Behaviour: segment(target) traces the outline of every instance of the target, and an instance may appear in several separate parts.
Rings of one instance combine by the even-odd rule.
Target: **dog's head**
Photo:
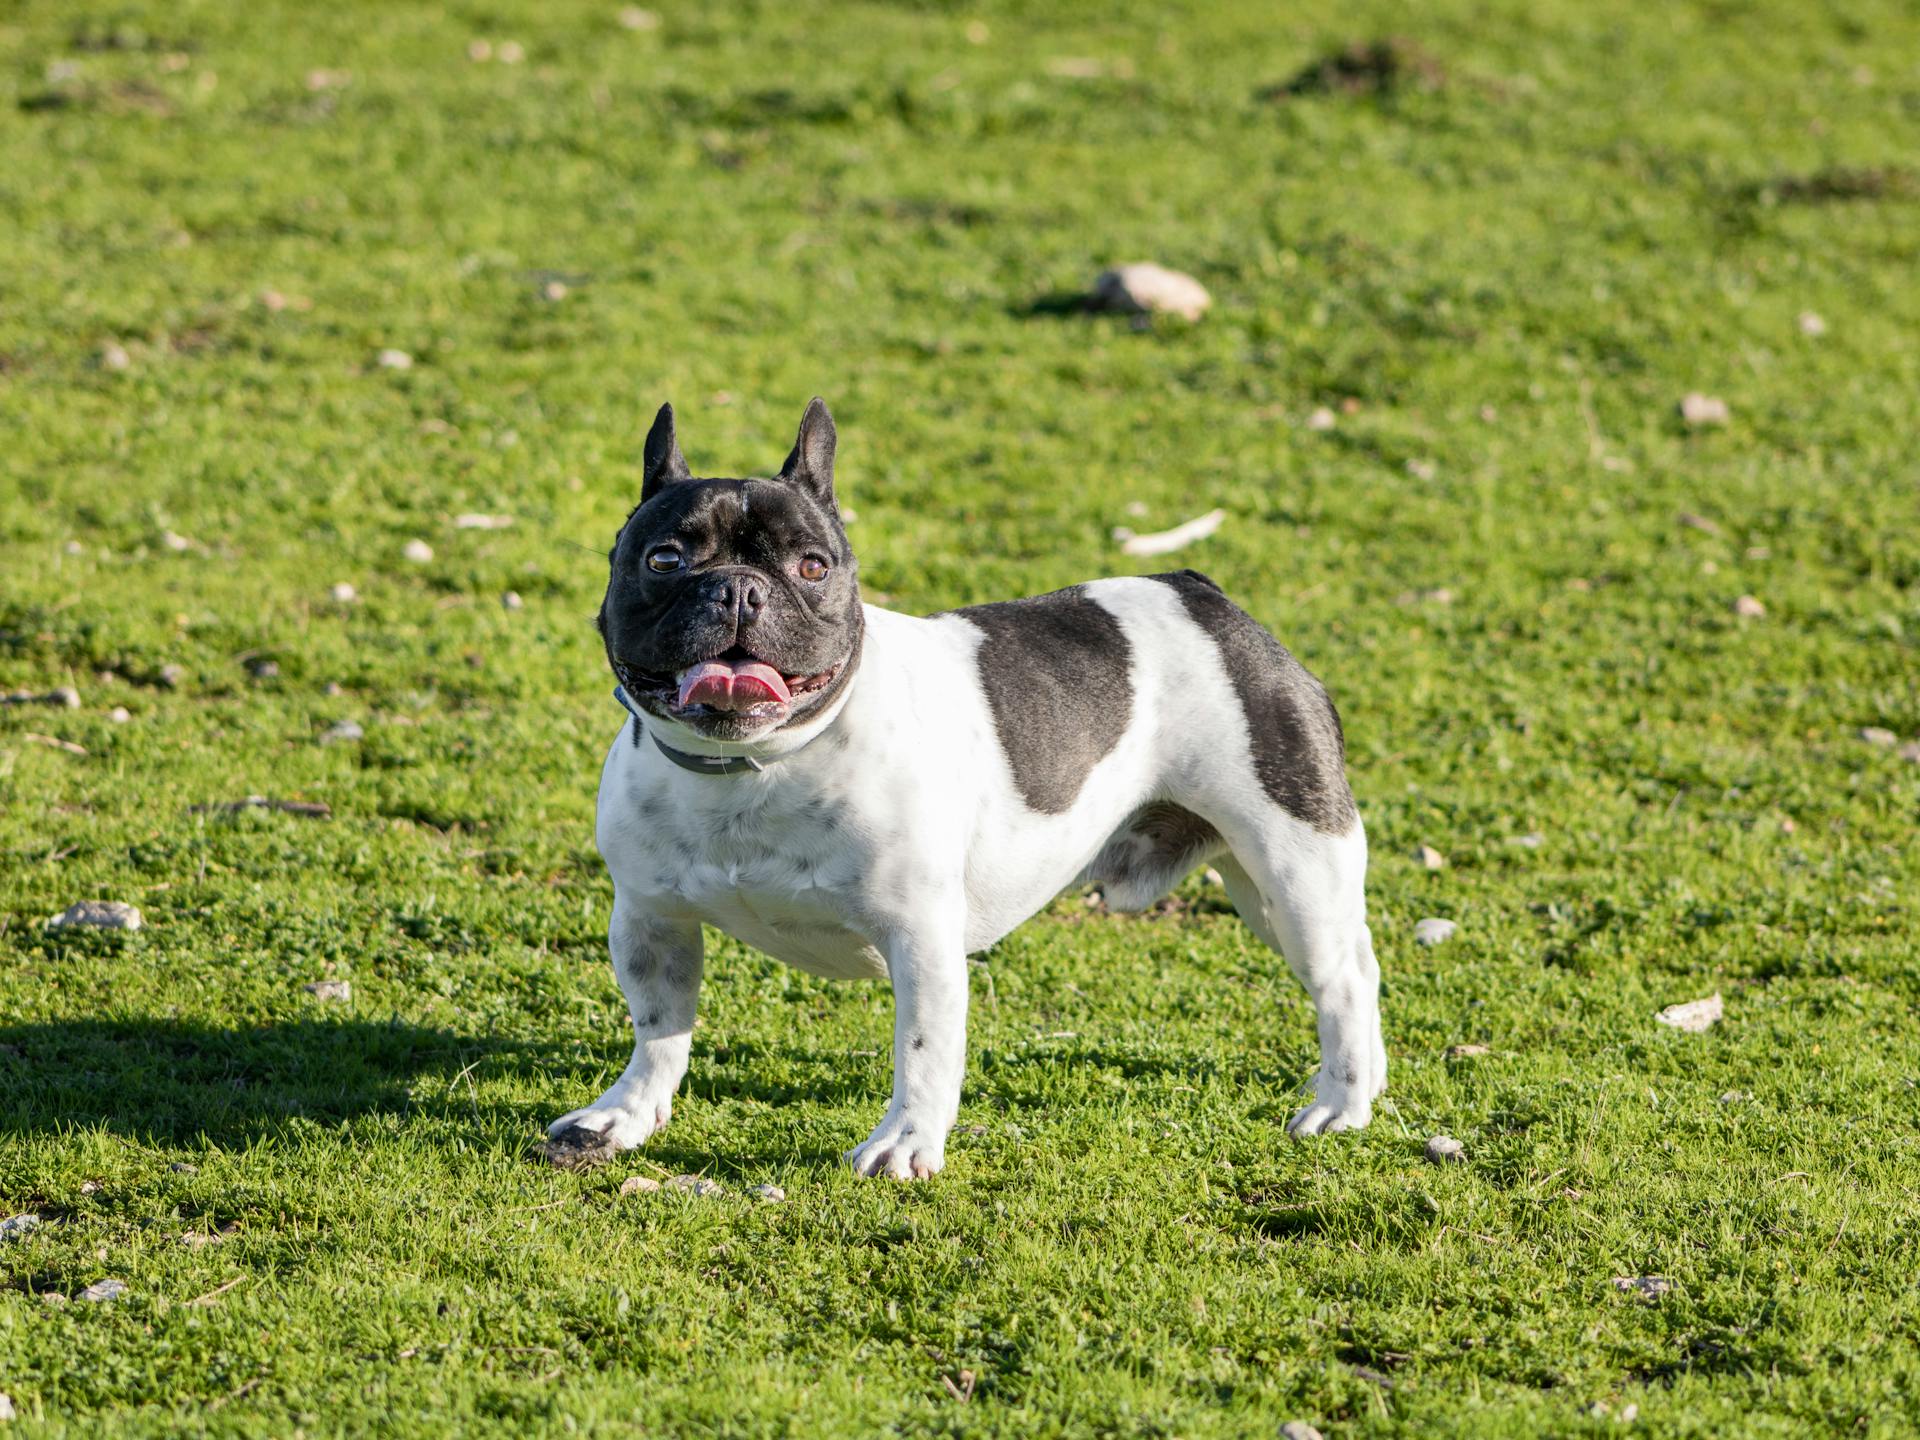
[[[645,442],[643,492],[610,551],[610,578],[598,621],[612,670],[632,701],[651,715],[714,741],[752,741],[824,713],[852,677],[863,631],[856,566],[832,491],[836,430],[824,402],[815,397],[805,412],[794,447],[777,475],[768,479],[695,478],[679,451],[671,405],[662,407]]]

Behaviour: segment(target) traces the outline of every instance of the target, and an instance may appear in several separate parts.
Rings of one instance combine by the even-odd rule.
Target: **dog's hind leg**
[[[1289,1133],[1299,1136],[1362,1128],[1370,1121],[1372,1100],[1386,1087],[1386,1058],[1378,1008],[1379,972],[1364,912],[1365,839],[1357,821],[1348,835],[1330,836],[1284,819],[1237,843],[1217,864],[1236,909],[1256,935],[1281,954],[1309,994],[1316,1010],[1321,1063],[1313,1082],[1314,1100],[1289,1122]]]

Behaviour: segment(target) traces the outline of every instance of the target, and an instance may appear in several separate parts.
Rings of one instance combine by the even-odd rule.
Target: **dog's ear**
[[[802,419],[794,447],[785,462],[778,478],[807,486],[829,507],[834,505],[833,486],[833,470],[837,436],[833,420],[824,401],[816,396],[810,402]]]
[[[642,504],[651,499],[667,485],[691,479],[690,471],[677,443],[674,414],[670,404],[663,404],[648,434],[644,448]]]

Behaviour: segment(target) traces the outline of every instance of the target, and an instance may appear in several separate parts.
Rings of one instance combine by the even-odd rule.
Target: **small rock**
[[[98,1303],[114,1299],[125,1293],[128,1287],[124,1281],[114,1278],[105,1278],[94,1283],[81,1292],[79,1298],[84,1301]]]
[[[337,603],[348,604],[355,602],[358,598],[357,588],[349,582],[342,581],[331,585],[329,593],[331,599]]]
[[[1477,1043],[1463,1043],[1450,1046],[1447,1053],[1449,1059],[1463,1059],[1484,1056],[1490,1053],[1490,1047],[1486,1045]]]
[[[1690,392],[1681,399],[1679,409],[1683,420],[1691,427],[1710,427],[1726,425],[1730,419],[1730,409],[1724,400],[1697,392]]]
[[[69,686],[61,686],[49,691],[44,698],[47,703],[63,708],[78,709],[81,705],[81,698],[76,688]]]
[[[1898,744],[1899,738],[1895,731],[1877,726],[1868,726],[1860,729],[1858,733],[1860,739],[1873,746],[1890,748]]]
[[[9,1422],[17,1418],[17,1413],[11,1397],[6,1392],[0,1392],[0,1422]]]
[[[281,672],[277,661],[270,659],[256,659],[248,663],[248,670],[251,677],[256,680],[268,680],[278,678]]]
[[[1676,519],[1682,527],[1693,529],[1705,534],[1718,536],[1721,532],[1721,527],[1714,521],[1706,517],[1690,512],[1681,512]]]
[[[1413,853],[1413,857],[1420,866],[1429,871],[1439,871],[1445,867],[1446,861],[1444,855],[1432,846],[1421,844]]]
[[[198,1173],[198,1167],[191,1162],[173,1162],[169,1167],[170,1172],[175,1173],[191,1175]]]
[[[515,522],[513,516],[469,512],[457,515],[454,520],[455,527],[461,529],[472,529],[495,530],[511,527]]]
[[[128,351],[118,343],[109,342],[100,349],[100,363],[103,368],[112,371],[125,371],[131,365],[131,358]]]
[[[1721,995],[1717,992],[1707,998],[1668,1006],[1655,1016],[1656,1022],[1690,1033],[1699,1033],[1708,1029],[1723,1017],[1724,1007]]]
[[[619,1195],[626,1196],[642,1193],[650,1193],[659,1191],[661,1187],[659,1182],[648,1177],[635,1175],[624,1180],[619,1187]]]
[[[364,728],[352,719],[342,719],[319,736],[319,743],[323,745],[358,741],[364,738]]]
[[[1451,1136],[1440,1135],[1432,1137],[1427,1143],[1424,1151],[1427,1162],[1435,1164],[1465,1163],[1464,1144]]]
[[[1724,1106],[1739,1103],[1752,1097],[1749,1093],[1736,1090],[1728,1090],[1720,1094],[1717,1098],[1718,1103]]]
[[[1656,1299],[1671,1292],[1673,1288],[1671,1281],[1663,1276],[1623,1276],[1613,1278],[1612,1284],[1618,1290],[1625,1293],[1634,1293],[1647,1300]]]
[[[1416,942],[1424,946],[1435,946],[1443,943],[1453,937],[1457,929],[1456,922],[1446,919],[1434,917],[1427,917],[1418,921],[1413,929]]]
[[[691,1174],[681,1174],[673,1177],[665,1182],[665,1190],[688,1193],[701,1198],[712,1198],[724,1194],[724,1186],[719,1182],[702,1176]]]
[[[1292,1420],[1282,1426],[1279,1433],[1282,1440],[1323,1440],[1321,1432],[1309,1423],[1301,1420]]]
[[[424,540],[418,538],[407,541],[403,548],[403,554],[406,559],[415,563],[425,563],[434,559],[434,551],[431,545]]]
[[[184,553],[194,548],[194,543],[188,538],[170,530],[163,532],[160,538],[162,546],[167,550],[177,553]]]
[[[142,927],[143,921],[140,911],[129,903],[115,901],[79,901],[49,922],[50,928],[67,928],[79,926],[126,930],[137,930]]]
[[[1912,741],[1902,746],[1896,751],[1897,757],[1910,763],[1920,763],[1920,741]]]
[[[342,979],[329,979],[304,984],[301,989],[320,1000],[330,1002],[349,1002],[352,994],[350,981]]]
[[[337,697],[344,694],[344,687],[336,681],[327,681],[322,688],[322,694],[328,697]]]
[[[1530,849],[1540,848],[1545,843],[1545,835],[1540,832],[1530,832],[1525,834],[1515,835],[1506,837],[1505,844]]]
[[[281,292],[272,289],[262,290],[258,298],[262,307],[273,313],[279,313],[285,310],[288,304],[287,297]]]
[[[476,39],[469,42],[466,52],[469,59],[476,63],[483,63],[489,61],[493,58],[493,45],[485,39]]]
[[[518,611],[524,608],[525,601],[516,591],[506,591],[501,598],[501,602],[504,608],[509,611]]]
[[[547,281],[540,289],[541,297],[551,303],[557,303],[566,298],[570,288],[564,282],[556,279]]]
[[[30,1212],[22,1212],[0,1221],[0,1241],[17,1239],[36,1227],[41,1223],[39,1214]]]
[[[42,1304],[51,1307],[61,1307],[69,1303],[68,1298],[65,1294],[57,1291],[40,1292],[39,1299]]]
[[[414,363],[413,357],[407,352],[394,348],[384,348],[377,353],[377,364],[382,368],[404,371],[410,369]]]
[[[1416,478],[1425,481],[1430,481],[1437,477],[1437,467],[1433,462],[1425,459],[1409,459],[1405,465],[1407,472]]]
[[[660,25],[660,17],[653,11],[637,6],[622,7],[619,13],[619,23],[623,28],[634,31],[650,31],[658,29]]]
[[[158,673],[159,682],[164,687],[170,689],[178,689],[186,680],[186,672],[184,667],[176,663],[169,663],[162,666]]]
[[[1337,425],[1337,417],[1332,409],[1322,406],[1314,409],[1307,417],[1305,425],[1308,430],[1316,432],[1332,431]]]
[[[1151,263],[1137,263],[1109,269],[1098,276],[1090,300],[1092,308],[1136,314],[1165,313],[1177,314],[1188,320],[1196,320],[1212,305],[1211,296],[1194,277]]]
[[[126,707],[116,706],[108,713],[108,717],[111,722],[117,724],[129,723],[132,717],[130,712]]]
[[[1736,614],[1744,618],[1756,619],[1765,617],[1767,611],[1763,602],[1751,594],[1739,596],[1732,605]]]
[[[1803,311],[1797,318],[1798,328],[1803,335],[1816,338],[1825,334],[1828,327],[1822,316],[1812,311]]]
[[[497,54],[501,63],[509,65],[520,64],[525,58],[525,49],[520,43],[512,41],[505,41],[498,47]]]
[[[749,1188],[747,1193],[753,1198],[769,1203],[780,1203],[786,1200],[786,1193],[782,1187],[772,1184],[759,1184]]]
[[[102,1189],[102,1183],[94,1178],[82,1182],[79,1190],[82,1195],[88,1195],[96,1193]],[[102,1259],[107,1258],[104,1251],[99,1255]]]

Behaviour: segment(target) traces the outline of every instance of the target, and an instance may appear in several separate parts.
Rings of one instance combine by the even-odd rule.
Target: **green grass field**
[[[1920,766],[1899,751],[1920,736],[1920,15],[1909,5],[1346,4],[714,6],[472,0],[443,5],[11,0],[0,21],[0,691],[75,687],[81,704],[0,709],[0,1213],[41,1219],[0,1246],[0,1381],[26,1434],[1268,1437],[1296,1418],[1331,1436],[1910,1436],[1920,1424]],[[1159,914],[1111,918],[1070,895],[975,964],[968,1092],[945,1174],[922,1186],[855,1180],[837,1165],[886,1105],[890,996],[807,978],[713,935],[692,1070],[665,1136],[602,1171],[558,1173],[535,1153],[547,1119],[590,1099],[626,1060],[625,1013],[603,954],[610,888],[591,844],[593,785],[620,722],[591,621],[654,408],[671,399],[696,472],[768,471],[813,392],[833,402],[868,597],[918,612],[1171,564],[1207,569],[1323,676],[1343,710],[1372,867],[1392,1086],[1366,1133],[1291,1144],[1281,1129],[1315,1057],[1306,998],[1199,875]],[[1106,265],[1143,258],[1192,272],[1215,296],[1205,320],[1137,326],[1062,304]],[[1110,531],[1167,527],[1219,505],[1223,528],[1167,562],[1128,560]],[[47,929],[46,919],[81,898],[137,904],[139,933]],[[1726,1018],[1702,1035],[1656,1025],[1661,1007],[1721,992]],[[725,1196],[619,1195],[624,1178],[714,1176]],[[1395,63],[1353,76],[1321,61],[1395,35]],[[326,804],[331,816],[201,809],[252,795]],[[1726,425],[1687,426],[1677,403],[1694,390],[1726,401]],[[1449,944],[1415,946],[1421,916],[1458,921]],[[1436,1133],[1464,1142],[1466,1165],[1424,1162]]]

